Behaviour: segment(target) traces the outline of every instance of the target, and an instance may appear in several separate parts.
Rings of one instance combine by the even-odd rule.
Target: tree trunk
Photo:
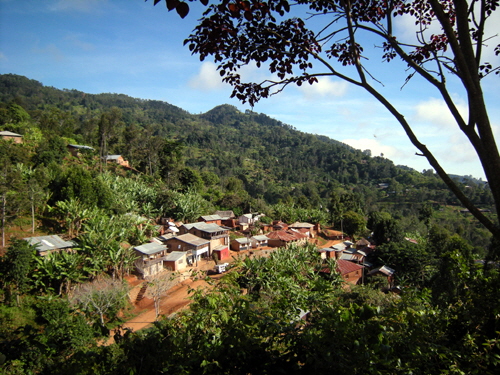
[[[2,196],[2,247],[5,248],[5,224],[6,206],[6,195],[5,192]]]
[[[34,203],[34,199],[32,196],[31,203],[31,209],[32,227],[32,234],[36,233],[35,232],[35,210]]]

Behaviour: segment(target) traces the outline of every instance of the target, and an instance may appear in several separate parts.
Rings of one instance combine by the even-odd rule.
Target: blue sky
[[[250,107],[230,98],[231,88],[221,83],[214,64],[209,61],[200,62],[198,56],[192,56],[183,41],[195,26],[202,7],[191,3],[191,13],[182,21],[174,12],[168,13],[163,1],[154,8],[152,0],[145,2],[141,0],[0,0],[0,73],[20,74],[57,88],[75,89],[89,93],[109,92],[126,94],[133,97],[166,101],[195,114],[205,112],[218,105],[227,103],[234,105],[243,111]],[[326,135],[362,150],[371,149],[373,155],[383,155],[398,164],[408,165],[420,171],[431,168],[424,158],[415,155],[416,150],[410,143],[400,126],[383,107],[363,91],[338,80],[324,79],[318,85],[287,88],[284,92],[256,104],[254,111],[266,114],[305,132]],[[448,172],[485,178],[469,143],[455,128],[437,92],[418,79],[414,79],[402,89],[406,75],[400,64],[379,64],[380,59],[370,51],[366,51],[372,65],[372,72],[384,85],[375,85],[392,100],[413,126],[419,137],[434,153]],[[500,92],[498,85],[500,77],[496,76],[485,79],[484,88],[497,138],[500,139]],[[255,80],[269,77],[269,73],[252,66],[245,69],[245,76]],[[397,27],[402,36],[411,36],[412,23],[401,20]],[[451,86],[452,95],[460,103],[465,103],[465,98],[458,87]],[[499,63],[498,57],[491,57],[490,61]]]

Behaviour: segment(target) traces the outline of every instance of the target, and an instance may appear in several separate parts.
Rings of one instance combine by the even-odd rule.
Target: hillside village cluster
[[[258,221],[264,214],[245,214],[238,217],[231,211],[217,211],[212,215],[201,216],[196,223],[181,223],[168,218],[161,218],[157,228],[160,236],[151,238],[149,243],[134,247],[137,258],[135,262],[135,271],[143,278],[149,278],[166,269],[180,272],[189,267],[197,265],[200,260],[213,259],[216,263],[216,270],[223,271],[227,261],[231,259],[230,250],[237,252],[256,249],[288,248],[292,243],[303,244],[315,238],[321,231],[320,224],[300,223],[287,224],[276,220],[270,225]],[[364,277],[377,275],[387,278],[387,286],[392,288],[394,270],[386,266],[374,267],[365,259],[375,248],[366,238],[353,243],[340,232],[335,232],[334,237],[339,242],[330,247],[318,249],[323,259],[334,258],[337,262],[336,272],[340,273],[345,282],[352,284],[364,283]],[[53,251],[71,251],[77,244],[73,241],[66,241],[56,235],[24,238],[32,245],[36,246],[40,256],[44,256]],[[127,169],[133,169],[121,155],[106,155],[106,161],[117,164]],[[68,144],[67,149],[73,156],[78,157],[82,151],[95,150],[89,146]],[[22,144],[22,136],[13,132],[2,131],[0,137]],[[243,236],[230,240],[230,231],[237,231]],[[250,231],[259,222],[259,234],[253,236]],[[332,272],[326,267],[323,272]]]
[[[291,225],[277,220],[269,225],[258,221],[264,214],[246,214],[236,217],[232,211],[217,211],[213,214],[202,216],[194,223],[177,222],[170,218],[161,218],[156,227],[159,235],[151,238],[149,242],[133,248],[136,256],[135,270],[139,277],[146,279],[152,277],[166,269],[175,272],[181,272],[190,267],[196,267],[200,261],[214,260],[216,270],[223,273],[225,264],[232,258],[231,251],[238,253],[257,249],[271,251],[277,248],[287,248],[292,244],[304,244],[314,240],[321,231],[320,225],[316,224],[296,222]],[[374,246],[364,238],[353,244],[347,236],[345,239],[342,232],[334,231],[335,245],[317,250],[323,259],[335,259],[337,264],[336,272],[340,273],[345,282],[352,284],[362,283],[365,276],[381,275],[387,279],[388,287],[392,286],[394,270],[386,266],[374,268],[365,258],[374,250]],[[53,251],[71,251],[77,244],[73,241],[66,241],[56,235],[24,238],[32,245],[36,246],[39,255],[44,256]],[[242,235],[230,241],[230,232]],[[255,231],[258,226],[258,234],[252,235]],[[329,273],[329,268],[322,271]]]

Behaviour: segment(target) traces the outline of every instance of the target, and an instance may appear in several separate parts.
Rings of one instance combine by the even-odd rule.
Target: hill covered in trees
[[[396,167],[391,161],[382,157],[370,157],[370,150],[360,151],[327,137],[304,133],[265,115],[249,111],[242,113],[230,105],[221,105],[204,114],[194,115],[165,102],[138,99],[119,94],[88,94],[75,90],[59,90],[21,76],[7,74],[0,76],[0,119],[4,129],[22,133],[35,131],[49,138],[63,138],[65,142],[88,145],[110,154],[121,154],[134,168],[143,173],[161,178],[173,184],[179,181],[179,167],[186,167],[205,174],[206,180],[211,173],[218,175],[220,186],[225,186],[232,177],[255,199],[260,198],[270,205],[285,200],[312,207],[326,207],[332,191],[339,186],[373,187],[380,183],[393,184],[389,189],[400,193],[401,185],[416,189],[443,190],[439,193],[415,193],[417,202],[427,198],[450,203],[455,199],[445,192],[445,186],[431,174],[426,175],[407,168]],[[491,204],[486,198],[484,204]]]

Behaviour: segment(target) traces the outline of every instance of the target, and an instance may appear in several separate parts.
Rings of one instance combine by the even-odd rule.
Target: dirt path
[[[214,288],[203,279],[193,281],[190,277],[170,289],[162,299],[160,306],[160,315],[164,316],[168,316],[185,308],[191,303],[189,289],[203,289]],[[123,334],[126,330],[137,331],[151,326],[156,317],[154,302],[151,298],[144,297],[139,303],[135,304],[132,313],[136,315],[121,326],[120,331]],[[117,331],[113,331],[110,338],[106,341],[105,346],[114,343],[114,335]]]
[[[163,315],[168,316],[175,312],[180,310],[190,303],[189,296],[189,289],[210,288],[211,286],[203,280],[194,281],[191,279],[186,279],[172,288],[167,293],[162,299],[160,306],[160,314]],[[155,321],[155,312],[154,303],[152,299],[145,297],[137,304],[135,310],[141,312],[123,325],[123,329],[129,329],[136,331],[146,327]]]

